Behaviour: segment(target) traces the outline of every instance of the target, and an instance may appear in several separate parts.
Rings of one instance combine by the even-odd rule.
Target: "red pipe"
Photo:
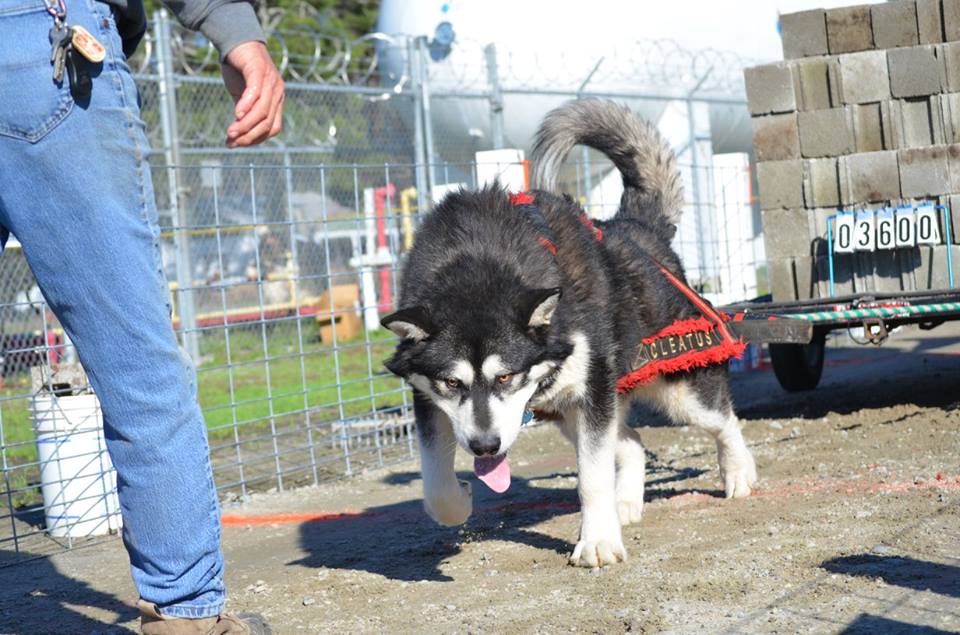
[[[377,239],[378,251],[388,248],[385,217],[387,198],[392,199],[395,194],[395,188],[393,184],[388,184],[387,186],[376,188],[374,192],[375,198],[375,204]],[[389,311],[393,309],[392,288],[392,272],[390,266],[382,266],[379,271],[380,291],[379,295],[380,301],[378,308],[381,311]]]

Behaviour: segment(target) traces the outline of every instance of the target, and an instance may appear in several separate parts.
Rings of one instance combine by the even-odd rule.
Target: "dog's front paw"
[[[745,447],[740,450],[724,452],[719,457],[721,476],[724,482],[725,494],[727,498],[745,497],[750,495],[751,489],[757,482],[757,473],[754,458],[748,449]]]
[[[569,559],[570,565],[595,568],[626,561],[628,556],[620,537],[608,540],[580,540],[577,544]]]
[[[627,560],[627,553],[622,541],[620,525],[611,508],[607,514],[606,510],[601,514],[585,512],[581,529],[580,539],[569,559],[572,565],[595,568]]]
[[[458,481],[458,488],[433,495],[426,495],[424,499],[424,507],[429,516],[437,523],[444,526],[455,526],[463,524],[472,513],[472,488],[469,482]]]
[[[631,499],[624,497],[618,498],[617,505],[620,524],[624,526],[641,522],[643,507],[642,493],[639,499]]]

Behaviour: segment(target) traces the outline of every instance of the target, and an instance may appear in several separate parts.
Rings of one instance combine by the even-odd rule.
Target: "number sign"
[[[876,245],[878,250],[887,250],[896,248],[895,225],[895,217],[893,209],[888,208],[876,211]]]

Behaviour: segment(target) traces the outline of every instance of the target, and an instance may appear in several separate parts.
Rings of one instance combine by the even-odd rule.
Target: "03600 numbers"
[[[921,244],[939,244],[941,240],[936,209],[933,205],[914,208],[889,208],[840,213],[834,218],[833,237],[833,247],[835,252],[844,253],[893,249]]]

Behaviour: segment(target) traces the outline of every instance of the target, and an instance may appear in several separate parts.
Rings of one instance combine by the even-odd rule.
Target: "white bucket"
[[[51,536],[74,538],[105,534],[117,530],[122,525],[116,489],[116,474],[106,449],[101,412],[96,395],[58,396],[43,394],[34,397],[32,404],[33,420],[37,446],[47,531]]]

